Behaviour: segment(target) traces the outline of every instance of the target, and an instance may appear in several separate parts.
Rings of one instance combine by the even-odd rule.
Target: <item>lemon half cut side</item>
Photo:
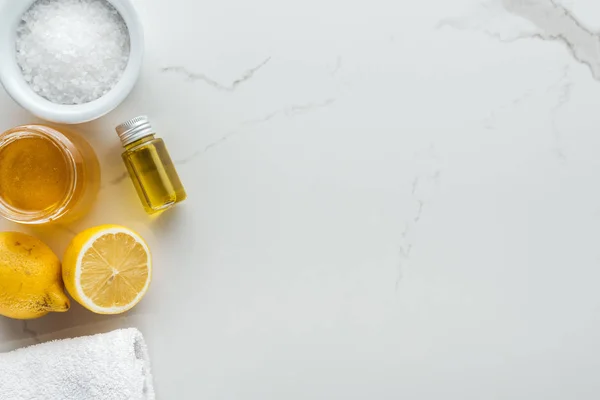
[[[146,243],[139,234],[125,227],[116,225],[102,225],[82,232],[75,237],[66,252],[63,262],[63,280],[70,295],[80,304],[91,311],[101,314],[119,314],[129,310],[139,303],[148,290],[152,276],[152,264],[150,251]]]

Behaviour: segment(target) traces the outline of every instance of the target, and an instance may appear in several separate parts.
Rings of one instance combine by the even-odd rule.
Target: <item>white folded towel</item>
[[[24,348],[0,355],[0,400],[151,400],[155,399],[147,349],[142,334],[136,329],[131,328],[98,335],[55,341]]]

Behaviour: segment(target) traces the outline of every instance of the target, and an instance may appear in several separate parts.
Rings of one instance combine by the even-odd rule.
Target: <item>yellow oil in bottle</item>
[[[165,210],[186,199],[187,195],[163,140],[155,137],[152,129],[146,117],[137,117],[119,126],[117,130],[125,148],[122,157],[138,195],[147,213],[152,214]]]
[[[146,211],[151,214],[168,208],[186,199],[187,195],[164,143],[162,139],[155,139],[142,140],[127,146],[123,158],[134,185]]]
[[[67,161],[58,147],[48,139],[40,137],[28,137],[12,142],[0,150],[0,195],[11,207],[28,212],[46,210],[57,206],[64,200],[68,190],[68,185],[71,178]]]

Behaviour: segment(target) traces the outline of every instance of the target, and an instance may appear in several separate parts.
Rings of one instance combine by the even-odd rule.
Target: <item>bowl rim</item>
[[[75,124],[87,122],[100,118],[114,109],[125,100],[137,82],[143,61],[144,45],[144,37],[143,28],[137,12],[130,0],[105,0],[113,6],[120,13],[128,28],[130,40],[130,53],[128,63],[118,83],[107,93],[98,99],[88,103],[77,105],[64,105],[53,103],[34,92],[23,78],[22,73],[17,63],[15,45],[17,27],[22,15],[27,11],[36,0],[7,1],[0,8],[0,55],[0,81],[11,98],[24,108],[42,119],[58,123],[69,124]]]

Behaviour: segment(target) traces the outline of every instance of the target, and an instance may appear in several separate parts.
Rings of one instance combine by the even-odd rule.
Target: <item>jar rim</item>
[[[58,204],[50,208],[38,211],[26,211],[10,205],[0,195],[0,215],[9,220],[23,224],[42,224],[51,222],[63,216],[68,210],[77,188],[77,176],[78,174],[76,160],[72,150],[76,148],[73,142],[65,135],[61,132],[53,128],[42,125],[21,125],[4,132],[0,136],[0,151],[12,143],[21,139],[34,137],[41,138],[48,140],[59,150],[68,168],[69,175],[63,198]]]

